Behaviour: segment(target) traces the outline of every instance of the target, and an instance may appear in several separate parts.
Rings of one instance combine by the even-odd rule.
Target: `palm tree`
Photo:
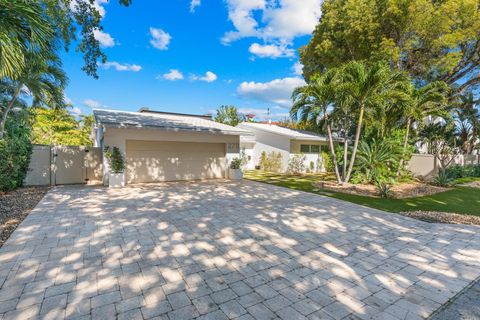
[[[55,34],[53,27],[44,14],[39,1],[18,0],[0,1],[0,78],[8,77],[15,80],[23,71],[26,65],[26,56],[32,53],[40,54],[46,53],[47,48],[51,45],[51,41]]]
[[[402,158],[400,160],[397,174],[399,174],[404,164],[404,157],[407,150],[409,136],[412,123],[416,122],[419,124],[423,123],[424,119],[429,116],[433,116],[438,117],[445,116],[447,99],[449,88],[445,82],[437,81],[428,84],[422,87],[417,88],[412,85],[410,88],[410,98],[406,104],[404,109],[405,125],[405,134],[404,136]]]
[[[216,114],[214,118],[214,121],[225,124],[233,126],[235,126],[241,122],[245,121],[245,116],[239,113],[236,107],[234,106],[229,105],[229,106],[222,105],[217,109]]]
[[[312,78],[310,83],[305,86],[297,88],[293,91],[292,96],[293,103],[290,114],[293,120],[297,120],[299,119],[304,122],[311,122],[317,124],[322,120],[325,123],[328,136],[331,155],[337,181],[340,185],[342,181],[338,168],[337,161],[334,148],[332,130],[332,125],[328,109],[335,101],[335,95],[338,77],[337,70],[333,69],[321,75]]]
[[[352,172],[361,135],[364,117],[365,113],[373,112],[375,109],[390,103],[396,103],[399,101],[406,101],[408,97],[407,91],[410,84],[408,77],[405,73],[397,71],[392,71],[388,65],[381,63],[376,63],[369,67],[365,64],[357,61],[352,61],[345,66],[342,71],[342,88],[354,103],[354,107],[358,110],[358,119],[350,161],[344,182],[348,183]]]
[[[465,95],[460,96],[460,103],[459,107],[454,110],[454,118],[456,123],[458,135],[462,142],[462,148],[464,154],[471,154],[474,148],[475,144],[479,138],[480,128],[480,114],[478,109],[475,104],[475,99],[473,93],[470,93]]]
[[[10,84],[14,89],[7,104],[3,109],[2,116],[0,123],[0,139],[2,139],[4,134],[5,126],[8,116],[16,101],[22,94],[29,94],[32,98],[32,107],[46,106],[54,108],[61,108],[65,106],[63,90],[67,82],[67,77],[62,69],[62,65],[58,56],[51,52],[38,55],[35,53],[29,53],[26,57],[26,64],[21,74],[19,74],[16,80],[11,80]]]

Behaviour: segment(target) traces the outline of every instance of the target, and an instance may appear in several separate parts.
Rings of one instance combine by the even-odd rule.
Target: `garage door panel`
[[[223,178],[225,174],[225,145],[221,143],[198,143],[176,142],[144,141],[127,141],[127,183],[144,182],[207,179]]]

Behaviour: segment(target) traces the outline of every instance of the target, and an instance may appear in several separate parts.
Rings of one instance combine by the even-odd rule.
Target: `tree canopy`
[[[445,0],[441,1],[419,0],[325,0],[322,6],[323,14],[308,45],[301,49],[301,60],[304,66],[303,72],[307,80],[317,73],[353,60],[368,60],[370,63],[381,60],[389,62],[391,66],[407,72],[417,82],[426,82],[434,80],[442,80],[455,87],[459,91],[470,90],[480,85],[480,0]]]
[[[214,121],[222,123],[233,126],[235,126],[241,122],[245,121],[245,116],[239,113],[236,107],[234,106],[228,105],[222,105],[217,109],[216,114],[214,117]]]

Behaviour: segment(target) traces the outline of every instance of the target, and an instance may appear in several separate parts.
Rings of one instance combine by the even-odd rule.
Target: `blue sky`
[[[307,43],[320,15],[320,0],[177,0],[173,1],[137,0],[128,8],[120,6],[116,0],[95,0],[102,17],[103,31],[97,31],[96,36],[108,58],[108,63],[99,67],[100,80],[91,79],[80,70],[83,65],[82,56],[72,48],[63,57],[64,65],[70,80],[66,94],[75,107],[75,112],[91,113],[92,107],[135,111],[142,107],[165,111],[202,114],[211,112],[224,103],[235,105],[243,112],[256,114],[259,121],[266,118],[266,110],[270,107],[272,119],[284,118],[289,110],[289,98],[292,88],[303,84],[299,69],[297,48]]]

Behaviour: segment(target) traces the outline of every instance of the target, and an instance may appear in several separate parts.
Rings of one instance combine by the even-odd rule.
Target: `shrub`
[[[288,168],[287,167],[287,172],[292,174],[296,174],[304,172],[306,168],[304,162],[306,157],[302,154],[295,154],[294,156],[289,159]]]
[[[260,158],[260,162],[259,165],[262,170],[269,172],[280,172],[282,167],[282,156],[280,152],[271,152],[267,155],[265,151],[263,151]]]
[[[455,179],[469,177],[480,177],[480,165],[467,165],[463,166],[459,165],[453,165],[444,169],[446,175],[447,174],[451,179]]]
[[[112,147],[112,148],[107,146],[106,148],[105,146],[105,155],[107,159],[112,173],[121,173],[124,171],[125,167],[123,156],[120,151],[118,147]]]
[[[24,112],[13,114],[6,123],[6,127],[4,139],[0,140],[0,191],[9,191],[21,186],[26,176],[32,150],[32,146],[30,140],[31,131],[28,118],[28,114],[25,110]]]
[[[393,198],[393,194],[392,189],[391,190],[392,185],[385,182],[378,182],[376,185],[376,187],[380,197],[385,198]]]
[[[334,171],[334,167],[331,155],[329,152],[322,151],[320,155],[323,160],[323,165],[326,171],[328,172],[332,172]]]
[[[230,169],[240,169],[243,161],[242,160],[241,158],[233,158],[230,163]]]
[[[435,185],[441,187],[449,187],[453,184],[453,180],[448,174],[446,171],[447,170],[440,170],[438,174],[434,179],[432,182]]]

